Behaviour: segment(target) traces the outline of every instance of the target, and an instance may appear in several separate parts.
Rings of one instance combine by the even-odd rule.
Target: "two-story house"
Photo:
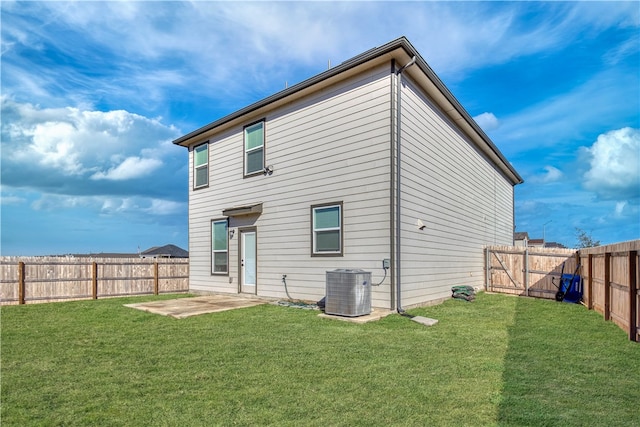
[[[173,142],[189,149],[189,226],[190,290],[194,292],[244,293],[267,297],[318,300],[324,296],[326,272],[339,268],[361,269],[372,272],[372,306],[399,309],[450,297],[452,285],[484,286],[483,245],[513,245],[514,217],[514,186],[523,180],[404,36],[367,52],[179,138]]]

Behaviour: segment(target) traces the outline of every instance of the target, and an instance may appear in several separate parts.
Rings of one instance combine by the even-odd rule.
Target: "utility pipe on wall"
[[[401,298],[401,237],[400,233],[401,229],[401,142],[401,103],[402,73],[416,62],[416,56],[413,56],[411,60],[396,72],[396,95],[397,99],[396,104],[396,192],[396,240],[395,244],[396,256],[396,308],[398,313],[402,313],[405,311],[402,307]]]

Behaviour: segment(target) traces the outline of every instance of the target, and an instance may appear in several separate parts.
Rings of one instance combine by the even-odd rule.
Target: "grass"
[[[396,314],[374,323],[359,325],[316,317],[318,312],[268,305],[177,320],[126,308],[122,304],[168,297],[147,297],[3,307],[1,312],[2,390],[2,426],[100,425],[209,426],[213,425],[346,426],[402,425],[407,426],[502,426],[517,425],[556,426],[587,425],[625,426],[640,425],[640,344],[630,342],[622,330],[581,306],[498,295],[480,294],[475,302],[450,301],[438,306],[411,310],[411,314],[437,318],[440,322],[430,329]]]

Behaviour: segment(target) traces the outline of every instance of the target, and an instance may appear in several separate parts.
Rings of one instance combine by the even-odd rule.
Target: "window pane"
[[[264,166],[263,157],[263,149],[258,149],[247,154],[246,163],[246,173],[250,173],[263,170]]]
[[[340,226],[340,206],[330,206],[332,207],[320,208],[315,208],[315,218],[314,229],[335,228]]]
[[[226,250],[227,248],[227,221],[220,221],[212,223],[212,250]]]
[[[196,168],[195,175],[195,187],[203,186],[208,184],[208,166],[204,166],[197,169]]]
[[[194,151],[194,165],[197,166],[203,165],[207,163],[208,161],[208,144],[203,144],[203,145],[196,147]]]
[[[218,272],[223,273],[228,271],[227,262],[227,252],[215,252],[217,253],[213,253],[213,272]]]
[[[245,150],[249,150],[253,148],[259,147],[263,145],[263,123],[259,123],[245,129]]]
[[[324,231],[316,233],[316,252],[340,252],[340,233],[338,229],[334,231]]]

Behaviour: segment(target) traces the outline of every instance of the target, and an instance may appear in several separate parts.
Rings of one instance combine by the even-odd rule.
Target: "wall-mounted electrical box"
[[[383,269],[387,270],[388,269],[390,268],[390,259],[383,259]]]

